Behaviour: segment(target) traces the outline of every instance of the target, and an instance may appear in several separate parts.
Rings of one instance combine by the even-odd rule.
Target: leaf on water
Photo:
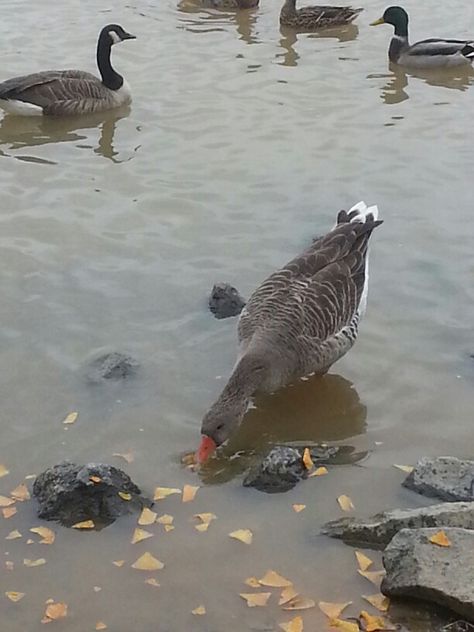
[[[94,586],[93,589],[95,593],[96,591],[96,593],[101,591],[103,589],[99,586]]]
[[[10,540],[17,539],[22,537],[22,535],[17,529],[13,530],[5,537],[5,539]]]
[[[389,606],[390,602],[389,598],[384,595],[380,593],[377,593],[372,595],[363,595],[363,598],[371,604],[372,606],[381,611],[384,612],[388,611]]]
[[[294,610],[303,610],[313,608],[316,604],[314,600],[307,598],[298,596],[293,599],[289,601],[284,605],[282,607],[283,610],[293,611]]]
[[[159,570],[164,568],[164,564],[148,552],[146,552],[141,556],[131,565],[133,569],[149,571]]]
[[[282,605],[287,603],[299,595],[298,594],[292,585],[286,587],[282,590],[278,605]]]
[[[26,544],[31,545],[29,544],[33,544],[36,542],[33,539],[29,538],[28,540],[27,538]]]
[[[312,460],[309,448],[305,448],[303,454],[303,459],[302,457],[303,463],[304,465],[307,470],[311,470],[314,468],[314,464]]]
[[[169,532],[175,529],[176,528],[172,525],[166,524],[164,526],[164,530],[167,532]]]
[[[197,452],[194,451],[183,454],[181,458],[181,463],[187,467],[193,466],[197,464],[196,455],[196,453]]]
[[[26,557],[23,561],[23,564],[28,567],[35,567],[40,566],[46,564],[46,560],[44,558],[40,558],[35,560],[27,559]]]
[[[145,580],[145,583],[155,587],[160,587],[160,585],[158,581],[154,578],[153,577]]]
[[[429,538],[429,541],[434,544],[438,546],[445,547],[449,547],[453,545],[447,536],[444,530],[441,530]]]
[[[351,601],[343,603],[338,603],[326,602],[320,601],[318,605],[321,611],[330,619],[338,619],[343,611],[352,603]]]
[[[228,534],[231,538],[236,539],[248,545],[252,543],[253,536],[252,532],[248,529],[239,529],[237,530],[232,532]]]
[[[192,610],[192,614],[195,615],[201,615],[201,616],[206,614],[206,610],[204,606],[203,605],[199,605],[199,606]]]
[[[156,521],[157,523],[165,525],[170,525],[174,522],[174,518],[172,515],[166,514],[162,514]]]
[[[13,591],[6,591],[5,594],[8,599],[13,602],[17,602],[21,600],[25,595],[25,593]]]
[[[79,529],[87,530],[88,529],[94,529],[95,527],[95,523],[91,520],[85,520],[72,525],[72,528]]]
[[[17,508],[15,507],[7,507],[2,509],[2,513],[4,518],[6,519],[10,518],[17,513]]]
[[[385,570],[377,571],[363,571],[359,569],[358,568],[358,573],[362,576],[369,580],[372,583],[377,586],[379,586],[382,579],[385,575],[386,574]]]
[[[182,495],[182,501],[183,503],[192,501],[195,497],[198,490],[199,490],[199,486],[185,485],[184,484]]]
[[[292,506],[294,511],[297,513],[299,513],[305,509],[307,505],[303,504],[293,504]]]
[[[138,524],[142,526],[149,525],[153,524],[155,522],[157,515],[157,513],[148,508],[144,507],[140,515],[138,520]]]
[[[9,560],[7,561],[5,561],[5,566],[6,570],[12,571],[14,568],[14,562]]]
[[[101,477],[93,475],[91,476],[89,476],[89,480],[95,484],[98,484],[102,482],[102,481]]]
[[[161,500],[173,494],[181,494],[183,490],[176,488],[161,487],[157,487],[155,488],[154,497],[154,501]]]
[[[291,621],[279,624],[279,627],[285,631],[283,632],[303,632],[303,620],[301,616],[298,616],[291,620]]]
[[[47,605],[45,612],[45,618],[51,620],[55,620],[63,618],[67,616],[68,607],[66,603],[62,602],[52,602]]]
[[[202,524],[194,525],[194,527],[195,529],[201,532],[204,532],[208,530],[209,526],[210,523],[200,523]]]
[[[31,497],[29,492],[28,489],[24,483],[22,483],[16,487],[12,492],[10,492],[11,497],[17,500],[22,502],[30,499]]]
[[[63,421],[62,423],[66,425],[69,425],[75,423],[78,417],[78,412],[70,412]]]
[[[132,494],[131,494],[127,492],[119,491],[118,493],[119,497],[123,499],[125,501],[130,501],[132,498]]]
[[[280,588],[292,586],[292,582],[282,576],[276,572],[272,570],[268,570],[262,578],[258,580],[259,584],[270,587],[282,587]]]
[[[247,585],[253,588],[260,588],[260,584],[259,580],[255,577],[249,577],[243,582]]]
[[[355,554],[360,570],[365,571],[371,566],[373,562],[371,559],[361,552],[355,550]]]
[[[322,476],[328,474],[328,470],[326,467],[322,466],[317,468],[316,469],[316,470],[309,475],[309,477]]]
[[[123,566],[125,562],[125,560],[116,560],[112,562],[115,566],[119,567],[119,568]]]
[[[0,507],[7,507],[15,503],[15,500],[12,499],[5,496],[0,495]]]
[[[342,632],[359,632],[360,629],[358,624],[343,620],[339,619],[333,619],[329,622],[332,629],[337,628],[338,630],[342,630]]]
[[[217,517],[215,514],[211,513],[207,512],[209,513],[202,513],[194,514],[193,518],[197,518],[203,522],[204,523],[208,524],[213,520],[217,519]]]
[[[108,626],[103,622],[102,621],[98,621],[95,626],[95,630],[99,630],[98,631],[107,629]]]
[[[9,474],[9,470],[7,469],[5,465],[1,464],[0,465],[0,478]]]
[[[375,616],[371,615],[366,611],[361,611],[360,617],[364,622],[364,626],[365,632],[374,632],[396,630],[397,628],[390,624],[387,620],[380,616]]]
[[[240,593],[241,598],[243,598],[247,603],[248,607],[254,607],[258,606],[262,607],[267,605],[268,600],[272,594],[269,592],[263,592],[261,593]]]
[[[395,464],[392,466],[404,472],[409,474],[409,473],[413,472],[414,468],[413,466],[405,465]]]
[[[131,543],[134,544],[154,536],[154,534],[148,531],[139,528],[135,528],[132,538]]]
[[[354,506],[350,497],[346,495],[340,495],[337,500],[340,506],[343,511],[350,511],[354,509]]]
[[[40,526],[38,527],[30,528],[30,532],[40,535],[42,539],[38,542],[45,544],[53,544],[55,537],[55,532],[47,527]]]
[[[134,460],[134,454],[130,451],[127,453],[113,453],[113,456],[118,457],[123,459],[129,464],[133,462]]]

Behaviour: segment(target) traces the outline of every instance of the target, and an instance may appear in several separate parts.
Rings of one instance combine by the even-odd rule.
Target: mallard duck
[[[236,365],[222,393],[203,418],[201,430],[203,436],[197,457],[201,463],[236,430],[246,411],[252,396],[258,391],[272,392],[297,379],[313,373],[323,374],[353,346],[357,336],[359,323],[366,306],[368,287],[368,242],[373,229],[380,224],[377,206],[368,207],[362,201],[347,212],[342,210],[338,215],[336,226],[327,234],[316,239],[311,246],[281,269],[268,277],[252,295],[241,313],[238,326],[239,352]]]
[[[197,0],[196,4],[201,7],[208,8],[224,10],[235,9],[250,9],[257,8],[259,4],[259,0]]]
[[[410,45],[408,39],[408,14],[402,7],[392,6],[386,9],[382,17],[371,23],[371,27],[382,24],[391,24],[394,28],[395,32],[389,47],[389,59],[393,62],[402,65],[417,68],[451,67],[471,64],[474,58],[474,41],[443,39],[426,39]]]
[[[99,35],[97,46],[97,62],[101,79],[88,72],[77,70],[51,70],[9,79],[0,84],[0,106],[8,113],[25,116],[58,115],[74,115],[94,113],[118,107],[131,102],[131,94],[129,86],[122,76],[113,69],[110,59],[112,45],[135,37],[116,24],[109,24],[102,29]]]
[[[311,31],[329,27],[345,25],[351,23],[363,9],[359,8],[355,9],[348,7],[318,6],[307,6],[296,10],[296,0],[286,0],[280,12],[280,24],[302,30]]]

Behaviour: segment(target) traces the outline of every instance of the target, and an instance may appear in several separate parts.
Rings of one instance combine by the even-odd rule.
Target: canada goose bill
[[[131,93],[129,85],[124,79],[111,65],[111,46],[125,40],[136,39],[134,35],[127,32],[118,24],[109,24],[102,29],[98,38],[96,58],[101,79],[87,71],[73,70],[50,70],[12,78],[0,83],[0,107],[10,114],[25,116],[39,116],[43,115],[60,116],[88,114],[116,108],[131,103]]]

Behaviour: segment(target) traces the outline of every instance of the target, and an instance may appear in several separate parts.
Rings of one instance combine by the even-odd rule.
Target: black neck
[[[101,33],[98,41],[97,50],[97,64],[104,85],[111,90],[117,90],[121,88],[123,84],[123,77],[113,69],[110,59],[111,53],[111,48],[112,44],[108,33]]]
[[[395,35],[400,37],[407,38],[408,38],[408,23],[403,21],[404,22],[398,22],[394,24],[395,31]]]

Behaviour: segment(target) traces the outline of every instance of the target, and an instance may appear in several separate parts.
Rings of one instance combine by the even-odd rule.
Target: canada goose
[[[287,26],[307,31],[317,30],[323,28],[345,25],[351,23],[363,9],[354,9],[350,7],[316,6],[309,6],[296,9],[296,0],[285,0],[280,13],[280,25]]]
[[[281,269],[268,277],[252,295],[241,313],[238,328],[239,350],[238,360],[230,377],[220,396],[204,416],[201,427],[202,439],[197,455],[198,461],[202,462],[233,433],[243,418],[251,398],[258,391],[273,391],[296,379],[314,373],[323,374],[353,346],[357,336],[359,323],[366,306],[368,287],[368,242],[373,229],[380,224],[377,206],[368,207],[362,201],[347,212],[342,210],[338,215],[336,226],[327,234],[315,240],[311,246]]]
[[[90,73],[78,70],[54,70],[41,72],[9,79],[0,84],[0,105],[7,113],[25,116],[58,115],[73,115],[93,113],[115,108],[131,102],[130,88],[122,76],[113,69],[110,59],[112,45],[127,39],[135,39],[135,36],[128,33],[118,24],[111,24],[104,27],[100,32],[97,45],[97,62],[101,79]]]
[[[409,67],[420,68],[450,67],[471,64],[474,58],[474,41],[442,39],[433,38],[420,41],[412,45],[409,44],[408,35],[408,14],[402,7],[392,6],[386,9],[382,17],[371,23],[371,27],[381,24],[391,24],[394,28],[394,35],[390,43],[388,54],[390,61]]]

